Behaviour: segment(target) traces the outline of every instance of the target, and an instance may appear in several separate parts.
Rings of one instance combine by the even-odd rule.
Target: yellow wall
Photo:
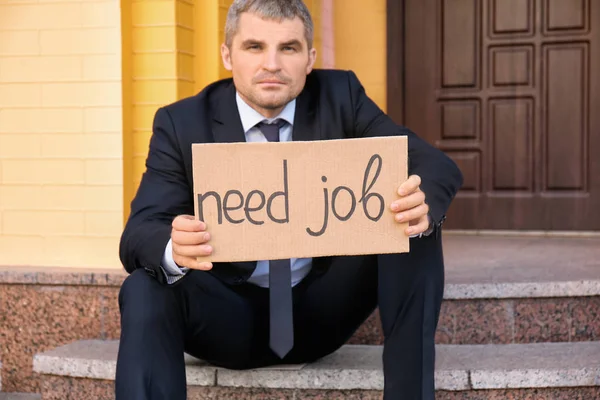
[[[123,121],[123,153],[125,169],[124,174],[125,189],[123,219],[127,218],[129,205],[144,171],[154,114],[159,107],[194,93],[193,73],[194,67],[193,33],[193,0],[122,0],[123,20],[122,26],[123,36],[123,83],[124,91],[123,106],[126,116]]]
[[[122,206],[121,89],[119,4],[117,0],[95,1],[0,1],[0,265],[116,266],[118,261],[116,247],[122,226]]]
[[[385,111],[387,106],[386,101],[386,87],[387,83],[386,70],[386,0],[342,0],[344,1],[334,0],[334,29],[335,67],[341,69],[352,69],[357,75],[363,84],[368,95]]]
[[[232,0],[18,0],[0,0],[0,265],[25,265],[121,268],[118,258],[118,242],[130,203],[144,170],[154,113],[158,107],[195,93],[214,80],[230,76],[222,66],[219,53],[227,11]],[[335,67],[355,71],[374,100],[385,110],[385,0],[305,0],[315,21],[315,48],[321,53],[323,33],[322,7],[333,7],[333,40]],[[327,32],[331,32],[331,23],[327,22]],[[323,64],[318,56],[317,68]]]

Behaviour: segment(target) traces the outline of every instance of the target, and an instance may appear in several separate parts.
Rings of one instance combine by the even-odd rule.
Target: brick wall
[[[118,266],[117,249],[119,235],[122,228],[122,129],[119,1],[15,1],[0,0],[0,264],[15,265]]]
[[[144,170],[153,116],[158,107],[201,90],[206,84],[230,74],[222,68],[219,52],[227,10],[232,0],[210,0],[199,2],[188,0],[36,0],[0,0],[0,264],[15,265],[105,266],[119,268],[118,239],[133,196]],[[306,0],[315,22],[315,48],[323,55],[323,32],[327,33],[328,67],[353,69],[376,102],[385,110],[385,1],[348,0],[341,5],[328,0]],[[318,56],[316,67],[321,67],[323,58]]]

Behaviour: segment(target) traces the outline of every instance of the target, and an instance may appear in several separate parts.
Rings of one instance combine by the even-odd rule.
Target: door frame
[[[405,78],[405,25],[404,21],[405,11],[405,0],[387,0],[386,15],[386,29],[387,65],[386,69],[387,81],[386,87],[387,91],[386,99],[387,107],[387,114],[398,124],[403,125],[405,120],[405,92],[404,88]]]

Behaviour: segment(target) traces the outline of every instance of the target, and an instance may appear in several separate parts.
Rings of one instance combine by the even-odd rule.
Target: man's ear
[[[232,72],[231,54],[229,47],[228,48],[224,42],[221,46],[221,55],[223,63],[225,69]]]
[[[308,75],[312,70],[316,61],[317,52],[315,48],[311,48],[309,51],[309,61],[307,65],[306,74]]]

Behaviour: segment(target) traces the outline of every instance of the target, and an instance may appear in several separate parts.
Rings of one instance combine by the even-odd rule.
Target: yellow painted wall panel
[[[2,162],[3,166],[2,171],[2,184],[85,184],[85,166],[83,160],[69,159],[48,159],[44,160],[40,159],[33,159],[29,160],[21,159],[4,159]]]
[[[176,2],[177,23],[178,25],[192,30],[194,26],[194,8],[193,4],[184,1],[178,0]]]
[[[11,82],[7,83],[0,83],[0,109],[17,107],[22,108],[29,108],[41,106],[41,85],[37,83],[16,83]]]
[[[39,36],[40,50],[42,55],[61,55],[84,54],[116,54],[116,46],[119,46],[120,38],[120,34],[118,30],[114,28],[92,28],[88,29],[70,29],[50,30],[40,31]]]
[[[40,143],[41,140],[41,155],[45,158],[78,158],[83,156],[83,147],[86,139],[84,135],[80,134],[68,134],[56,133],[54,134],[41,134]]]
[[[9,210],[3,212],[3,233],[9,235],[28,235],[35,233],[45,236],[67,235],[80,236],[84,234],[84,213],[81,211],[39,211],[35,210],[19,211],[13,211]]]
[[[218,23],[217,27],[219,34],[219,45],[224,42],[225,38],[224,36],[226,21],[229,6],[220,6],[218,11],[219,11]]]
[[[336,68],[353,70],[364,85],[368,95],[385,111],[386,107],[386,92],[376,88],[386,88],[386,0],[372,0],[368,2],[361,0],[344,0],[343,4],[338,2],[334,2],[334,24],[335,64]]]
[[[119,27],[120,23],[119,19],[114,17],[119,14],[119,4],[117,1],[87,2],[81,2],[81,25],[88,27]]]
[[[85,189],[85,185],[44,185],[40,187],[41,195],[44,200],[42,204],[39,204],[39,209],[46,210],[80,210],[82,211],[86,209],[84,202]]]
[[[119,185],[122,181],[122,164],[120,159],[104,159],[100,160],[88,159],[85,162],[85,183],[88,185]]]
[[[219,25],[220,11],[219,4],[215,1],[197,2],[194,9],[195,24],[194,29],[194,71],[195,91],[198,92],[210,83],[219,78],[219,68],[221,63],[219,55],[219,47],[221,43],[219,39]]]
[[[81,56],[61,56],[41,57],[7,57],[2,59],[2,64],[0,70],[0,82],[22,83],[29,82],[42,82],[73,81],[80,80],[82,76],[82,60]]]
[[[152,127],[154,116],[158,108],[158,105],[135,105],[133,108],[133,113],[132,126],[134,130],[138,131],[142,130],[149,131],[153,128]]]
[[[172,25],[175,18],[175,5],[173,0],[159,0],[147,1],[132,2],[132,21],[134,27],[143,26]]]
[[[120,132],[108,133],[86,134],[83,142],[82,155],[87,158],[117,158],[121,159],[123,152],[122,145],[123,147],[122,136]]]
[[[122,185],[104,185],[92,186],[86,185],[83,189],[84,195],[83,202],[85,210],[106,211],[113,211],[122,212],[123,202],[122,198],[123,194],[123,189]]]
[[[179,53],[177,56],[177,75],[180,80],[184,80],[188,82],[193,82],[194,76],[194,59],[193,55],[188,54],[184,53]]]
[[[150,130],[146,131],[138,131],[134,132],[133,140],[133,144],[132,159],[135,164],[133,168],[134,176],[139,176],[143,171],[145,167],[144,165],[148,152],[148,148],[152,132]]]
[[[80,83],[44,83],[42,86],[42,106],[65,107],[79,107],[108,106],[121,106],[121,86],[120,82],[84,82]]]
[[[43,133],[47,132],[51,133],[58,132],[81,132],[83,125],[83,113],[82,109],[57,108],[25,109],[15,109],[7,108],[1,110],[2,118],[0,118],[0,133]]]
[[[120,107],[90,107],[83,110],[83,118],[82,125],[84,133],[113,132],[121,132],[121,119],[122,111]]]
[[[194,55],[194,31],[187,28],[177,27],[176,32],[177,37],[176,41],[177,45],[177,51],[181,53],[181,52],[186,53],[189,55]]]
[[[177,75],[177,68],[176,61],[172,52],[170,53],[142,53],[133,55],[132,62],[134,76],[138,79],[155,79],[159,78],[166,79],[174,79]]]
[[[84,220],[85,222],[85,233],[91,235],[98,235],[111,236],[113,232],[122,228],[122,214],[116,211],[110,212],[102,212],[97,211],[93,212],[86,212]]]
[[[88,55],[82,56],[83,61],[82,70],[82,76],[83,80],[94,81],[118,81],[120,84],[121,78],[121,69],[120,56],[117,54],[112,54],[108,55]]]
[[[13,133],[0,134],[0,159],[28,158],[30,159],[40,157],[42,153],[42,148],[40,138],[41,134]]]
[[[45,238],[43,247],[46,252],[46,265],[60,265],[66,267],[80,267],[76,260],[81,259],[89,259],[87,266],[98,268],[114,268],[115,265],[120,265],[118,254],[118,238],[114,237],[107,238],[103,237],[80,237],[59,236]]]
[[[35,30],[21,31],[15,31],[8,30],[4,31],[0,31],[0,56],[38,55],[41,49],[39,37],[39,31]],[[3,22],[5,17],[2,17]]]
[[[119,0],[17,1],[0,0],[0,125],[0,264],[25,265],[48,265],[90,267],[100,265],[119,268],[118,243],[122,227],[117,224],[89,224],[85,213],[106,212],[119,214],[123,212],[122,142],[121,37]]]
[[[81,5],[78,1],[78,3],[34,4],[18,4],[20,3],[6,4],[0,3],[0,16],[2,16],[2,28],[8,30],[24,30],[31,29],[35,30],[42,29],[54,29],[77,28],[81,27],[81,20],[82,16]]]
[[[162,51],[174,51],[176,40],[176,26],[151,26],[149,27],[137,27],[132,32],[132,48],[135,49],[135,53]]]
[[[143,176],[142,175],[145,171],[145,163],[147,156],[146,154],[141,153],[138,155],[134,156],[134,175],[139,177]]]
[[[32,185],[7,185],[3,184],[0,188],[1,197],[0,198],[0,210],[21,210],[40,209],[40,206],[45,207],[46,205],[46,199],[43,197],[42,186]],[[44,202],[40,200],[44,198]]]
[[[167,80],[158,80],[154,81],[134,81],[132,85],[133,93],[133,99],[135,103],[158,104],[163,105],[177,100],[177,86],[173,81]]]
[[[28,235],[24,236],[8,235],[4,234],[0,236],[0,251],[2,264],[7,265],[52,265],[47,262],[45,251],[39,249],[45,249],[45,238],[40,235]],[[37,251],[31,251],[31,249],[37,249]]]
[[[185,81],[179,80],[177,84],[178,86],[178,97],[183,98],[191,96],[195,94],[194,89],[194,83],[190,81]]]

